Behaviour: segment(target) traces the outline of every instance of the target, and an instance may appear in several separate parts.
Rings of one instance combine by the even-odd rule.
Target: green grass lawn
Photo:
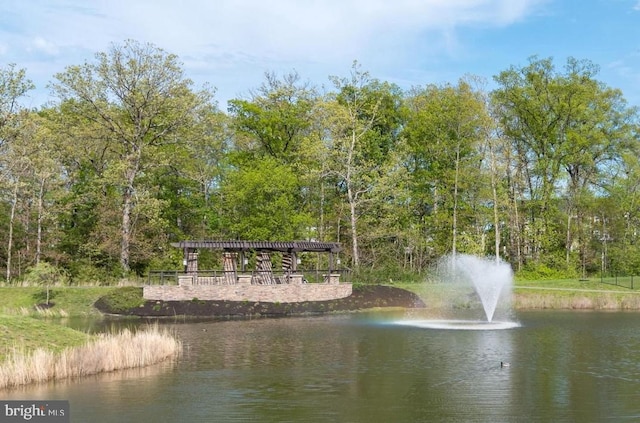
[[[100,314],[93,306],[97,299],[117,289],[112,287],[54,287],[49,291],[50,301],[54,306],[43,311],[38,310],[36,306],[46,302],[46,289],[37,287],[0,287],[0,362],[6,358],[8,353],[14,350],[29,351],[39,348],[54,352],[58,352],[65,348],[83,344],[91,337],[87,334],[61,325],[55,321],[41,317],[82,316],[99,316]]]
[[[56,304],[44,313],[36,310],[36,305],[46,303],[46,289],[37,287],[0,287],[0,315],[22,315],[79,316],[96,316],[100,313],[92,306],[97,299],[120,288],[110,287],[55,287],[50,290],[50,303]]]
[[[49,351],[58,352],[68,347],[81,345],[90,339],[90,335],[76,330],[71,329],[47,320],[23,316],[0,316],[0,362],[4,360],[8,353],[15,349],[22,351],[31,351],[38,348],[45,349]]]
[[[578,279],[563,279],[541,280],[516,280],[514,285],[516,289],[519,287],[536,287],[543,288],[566,289],[587,289],[613,291],[630,291],[631,282],[631,278],[618,278],[618,280],[611,278],[602,279],[598,278]],[[634,281],[634,286],[640,289],[640,281]]]
[[[54,352],[58,352],[66,348],[84,344],[90,339],[90,335],[58,324],[57,319],[49,320],[45,317],[78,316],[99,316],[100,314],[93,306],[97,299],[118,289],[113,287],[52,287],[49,292],[50,300],[54,305],[48,309],[40,310],[35,306],[46,302],[46,289],[38,287],[0,287],[0,362],[4,360],[11,351],[16,350],[29,352],[39,348]]]
[[[554,290],[558,289],[581,290],[601,290],[615,292],[634,292],[629,288],[631,285],[631,278],[618,278],[617,282],[614,278],[604,279],[604,284],[599,277],[588,279],[565,279],[543,280],[514,280],[514,287],[517,292],[520,287],[547,289],[550,288]],[[419,295],[434,295],[449,289],[446,283],[426,283],[395,283],[394,286],[411,291]],[[636,291],[640,294],[640,278],[633,279],[633,285]]]

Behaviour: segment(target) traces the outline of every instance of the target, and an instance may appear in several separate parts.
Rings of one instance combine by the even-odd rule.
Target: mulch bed
[[[182,301],[146,301],[142,306],[130,309],[120,314],[150,317],[175,316],[214,317],[252,317],[256,316],[277,317],[312,314],[321,314],[335,312],[345,312],[384,307],[419,308],[425,307],[424,302],[414,293],[398,288],[379,285],[354,287],[352,295],[342,299],[323,301],[314,301],[295,303],[272,303],[241,301],[208,301],[202,300]],[[99,300],[95,307],[106,313],[111,313]]]

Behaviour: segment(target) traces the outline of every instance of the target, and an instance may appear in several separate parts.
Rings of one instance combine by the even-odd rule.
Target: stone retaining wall
[[[352,294],[352,284],[310,284],[258,285],[246,285],[242,284],[230,285],[189,285],[181,286],[153,285],[144,287],[143,295],[145,300],[180,301],[197,299],[202,300],[248,301],[257,302],[286,303],[312,301],[320,301],[336,299],[347,297]]]

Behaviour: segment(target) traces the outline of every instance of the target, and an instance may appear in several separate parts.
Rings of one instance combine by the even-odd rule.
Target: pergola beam
[[[189,249],[212,249],[223,250],[229,252],[237,252],[254,250],[265,251],[290,252],[317,252],[336,253],[342,250],[339,243],[310,241],[295,241],[291,242],[269,241],[226,241],[204,240],[189,240],[171,244],[172,246],[186,250]]]
[[[241,271],[245,270],[244,260],[246,251],[282,252],[292,254],[294,261],[298,253],[305,252],[329,253],[329,271],[332,272],[334,268],[334,254],[341,251],[340,243],[309,241],[294,241],[290,242],[272,241],[248,241],[234,240],[230,241],[208,240],[186,240],[170,244],[177,248],[181,248],[184,253],[185,272],[191,271],[193,273],[197,272],[197,257],[194,253],[199,249],[223,250],[225,252],[233,252],[240,253],[241,267]],[[195,258],[196,262],[192,269],[191,262]]]

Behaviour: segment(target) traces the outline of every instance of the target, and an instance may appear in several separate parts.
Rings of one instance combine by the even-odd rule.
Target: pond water
[[[415,319],[421,316],[383,312],[315,317],[206,322],[166,322],[184,342],[184,355],[173,362],[146,368],[1,392],[2,399],[59,399],[70,400],[72,422],[358,422],[491,421],[637,421],[640,417],[640,313],[535,311],[517,313],[518,327],[490,330],[441,329],[395,324],[400,319]],[[500,362],[510,362],[510,367],[501,367]],[[131,321],[117,323],[131,326]]]

